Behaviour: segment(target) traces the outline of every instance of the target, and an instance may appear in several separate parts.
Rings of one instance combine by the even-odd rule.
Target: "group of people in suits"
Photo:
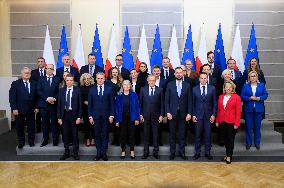
[[[233,153],[235,135],[240,124],[242,101],[246,124],[246,150],[250,149],[252,142],[252,130],[254,130],[254,143],[256,148],[260,150],[260,141],[261,135],[260,131],[264,110],[264,101],[268,96],[265,86],[265,80],[262,72],[259,68],[257,58],[251,58],[248,70],[243,74],[236,69],[236,61],[230,58],[227,62],[227,69],[222,72],[220,66],[214,62],[214,52],[207,52],[208,64],[203,65],[199,73],[192,70],[192,62],[188,59],[185,64],[174,69],[170,68],[170,60],[167,56],[163,58],[162,67],[154,66],[151,74],[149,74],[147,64],[143,62],[139,65],[139,70],[133,69],[129,71],[122,66],[124,58],[120,54],[116,56],[116,65],[110,69],[106,78],[102,68],[95,65],[96,59],[94,54],[88,54],[88,65],[83,66],[80,71],[71,66],[69,54],[62,56],[64,65],[56,70],[56,76],[53,64],[49,64],[32,71],[38,75],[37,81],[31,77],[31,70],[25,66],[21,71],[21,78],[12,83],[9,98],[12,110],[16,120],[16,126],[19,144],[17,148],[22,148],[25,144],[24,126],[28,126],[28,141],[30,146],[34,147],[35,127],[35,115],[40,111],[42,121],[43,137],[41,147],[48,145],[51,130],[54,147],[58,145],[59,134],[61,129],[65,151],[60,159],[64,160],[70,157],[70,148],[71,142],[73,147],[73,156],[75,160],[79,160],[79,149],[78,126],[83,118],[83,130],[85,134],[86,146],[95,145],[97,150],[94,160],[108,160],[107,154],[109,139],[109,132],[112,128],[114,138],[112,143],[121,145],[121,159],[126,158],[126,146],[130,146],[130,159],[135,159],[135,146],[140,134],[138,127],[143,128],[144,152],[142,159],[146,159],[150,156],[149,146],[153,144],[153,157],[159,160],[159,145],[161,145],[161,127],[166,117],[169,131],[170,160],[175,159],[177,150],[178,156],[185,160],[189,158],[185,155],[186,137],[186,129],[189,122],[194,126],[195,134],[195,153],[192,159],[197,160],[201,154],[201,146],[202,134],[205,138],[205,157],[212,161],[211,148],[211,130],[214,124],[220,129],[220,134],[226,149],[226,155],[222,160],[231,164]],[[37,60],[44,62],[44,57]],[[176,147],[176,140],[178,140],[178,150]]]

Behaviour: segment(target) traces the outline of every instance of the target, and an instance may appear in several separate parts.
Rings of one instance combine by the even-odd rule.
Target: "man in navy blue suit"
[[[51,130],[53,139],[53,145],[56,146],[58,145],[58,136],[59,134],[57,122],[57,112],[56,114],[57,106],[57,102],[56,102],[58,95],[60,79],[52,73],[54,73],[54,65],[52,64],[47,64],[46,67],[46,76],[40,78],[37,84],[37,92],[39,97],[38,104],[39,109],[40,107],[40,112],[42,116],[43,124],[42,122],[43,130],[43,140],[41,144],[41,147],[45,146],[48,144],[49,136],[49,130]]]
[[[164,93],[163,89],[155,85],[156,83],[156,79],[155,75],[149,75],[147,81],[148,81],[148,85],[147,85],[141,89],[140,94],[140,98],[141,113],[140,118],[141,122],[144,122],[144,154],[142,158],[143,159],[147,159],[149,155],[149,144],[150,134],[152,131],[153,140],[153,144],[154,148],[153,153],[154,158],[158,159],[159,158],[158,154],[159,148],[159,136],[158,132],[159,128],[159,124],[162,122],[164,114]]]
[[[166,79],[161,76],[161,68],[157,65],[155,65],[152,70],[152,74],[156,77],[156,81],[155,85],[161,88],[165,91],[167,83]]]
[[[236,69],[236,62],[235,60],[230,58],[230,59],[227,60],[227,69],[231,72],[232,78],[236,84],[236,93],[240,95],[242,87],[242,75],[241,71],[237,70]]]
[[[210,160],[214,159],[210,153],[211,147],[211,128],[212,124],[215,120],[217,105],[216,91],[214,86],[207,84],[207,80],[208,76],[207,73],[201,72],[199,78],[200,84],[194,87],[192,92],[193,100],[193,111],[192,115],[193,115],[192,119],[195,124],[195,154],[193,157],[194,160],[196,160],[200,157],[201,147],[201,138],[202,132],[204,129],[205,133],[205,157]]]
[[[10,89],[9,94],[9,99],[10,105],[12,112],[15,117],[17,134],[18,138],[18,148],[21,149],[25,144],[25,138],[24,127],[27,126],[28,134],[28,142],[31,148],[34,146],[35,132],[35,113],[39,112],[36,106],[36,83],[30,79],[31,75],[31,71],[28,67],[24,67],[21,71],[21,78],[13,82]]]
[[[167,80],[167,82],[172,81],[174,79],[175,75],[174,76],[175,71],[171,68],[170,67],[170,58],[166,57],[164,57],[162,61],[163,68],[162,66],[161,71],[161,77]]]
[[[80,70],[80,78],[82,74],[87,73],[91,74],[95,79],[96,74],[99,72],[103,72],[103,68],[96,65],[96,58],[95,54],[90,53],[88,56],[88,65],[82,66]]]
[[[66,87],[60,88],[57,103],[58,101],[57,110],[57,116],[59,125],[62,126],[63,130],[63,138],[65,151],[64,153],[60,158],[60,160],[64,160],[70,157],[70,152],[69,148],[70,142],[71,140],[73,147],[73,156],[75,160],[79,160],[79,154],[78,156],[79,149],[78,130],[77,126],[80,125],[82,115],[81,102],[81,95],[79,87],[74,86],[74,78],[72,74],[68,74],[66,77]]]
[[[108,134],[108,122],[112,123],[114,119],[114,98],[112,88],[104,84],[105,80],[105,76],[103,72],[96,73],[96,78],[97,84],[92,87],[89,92],[88,102],[88,106],[89,120],[92,125],[94,125],[97,154],[94,159],[96,162],[102,158],[104,161],[108,161],[107,152],[109,138]]]
[[[59,68],[56,70],[56,74],[60,79],[61,82],[63,79],[63,75],[64,71],[66,71],[70,73],[74,76],[74,80],[75,82],[79,82],[79,73],[77,69],[72,66],[71,65],[70,56],[67,54],[65,54],[62,58],[62,59],[64,66]]]
[[[123,79],[125,80],[129,80],[130,79],[129,75],[130,77],[130,74],[129,70],[123,67],[123,58],[122,54],[118,54],[116,57],[115,61],[116,63],[115,68],[116,66],[119,70]],[[108,75],[110,75],[111,68],[108,72]]]
[[[222,70],[219,64],[214,63],[214,52],[210,51],[207,53],[207,57],[208,63],[211,67],[212,73],[211,71],[211,75],[216,79],[217,85],[220,82],[222,73]]]
[[[189,83],[182,81],[183,75],[183,71],[181,67],[177,67],[175,70],[175,77],[176,79],[168,83],[165,95],[165,112],[169,121],[169,128],[170,136],[169,134],[170,144],[170,160],[173,160],[175,158],[176,146],[176,129],[178,129],[179,137],[179,156],[186,161],[187,157],[185,155],[185,122],[191,120],[192,107],[192,103],[191,88]]]

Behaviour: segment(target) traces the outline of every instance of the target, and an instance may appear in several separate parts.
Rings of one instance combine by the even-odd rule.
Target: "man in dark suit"
[[[214,52],[210,51],[207,53],[207,57],[208,63],[211,67],[212,73],[211,71],[211,75],[216,79],[217,85],[220,80],[221,80],[222,70],[219,64],[214,63]]]
[[[212,124],[215,120],[216,113],[217,109],[217,104],[216,91],[214,86],[207,84],[207,77],[208,77],[207,73],[201,72],[199,77],[200,83],[200,84],[194,87],[192,92],[193,98],[193,115],[192,119],[195,124],[195,154],[193,157],[194,160],[196,160],[200,157],[201,147],[201,135],[204,128],[205,132],[205,157],[209,159],[210,160],[214,159],[213,158],[210,153],[211,147],[211,128]]]
[[[88,106],[89,120],[92,125],[94,125],[97,154],[94,159],[96,162],[102,158],[104,161],[108,161],[107,152],[109,138],[108,135],[108,122],[112,123],[114,119],[114,98],[112,88],[104,84],[105,80],[105,75],[101,72],[96,74],[96,78],[97,84],[92,87],[89,92],[88,102]]]
[[[211,65],[207,64],[205,64],[201,66],[200,71],[201,72],[206,73],[208,75],[207,80],[207,84],[214,86],[216,88],[218,83],[217,82],[216,78],[211,75]],[[199,85],[200,83],[200,79],[196,79],[196,85]]]
[[[60,68],[59,67],[56,71],[56,74],[60,79],[61,82],[63,79],[63,75],[64,71],[70,72],[74,77],[74,81],[77,82],[79,82],[79,73],[77,69],[72,66],[71,65],[70,56],[67,54],[65,54],[62,58],[62,59],[64,66]]]
[[[46,76],[40,78],[37,84],[37,92],[39,97],[38,104],[39,109],[40,107],[40,112],[42,116],[43,124],[43,140],[41,144],[41,147],[45,146],[48,144],[49,136],[49,130],[51,129],[53,140],[53,145],[56,146],[58,145],[58,136],[59,134],[57,120],[57,112],[56,114],[57,106],[57,102],[56,102],[58,95],[60,79],[56,76],[53,75],[54,71],[54,65],[52,64],[47,64],[46,67]]]
[[[95,54],[90,53],[88,56],[88,65],[82,66],[80,70],[80,78],[82,74],[87,73],[91,74],[93,77],[94,79],[95,77],[98,72],[103,72],[103,68],[96,65],[95,62],[96,64],[96,59]]]
[[[236,69],[236,62],[235,60],[230,58],[230,59],[227,60],[227,69],[231,72],[232,78],[232,79],[236,84],[236,92],[239,96],[240,95],[242,87],[242,75],[241,71],[237,70]]]
[[[130,79],[129,75],[130,77],[130,73],[128,69],[124,68],[122,64],[123,64],[123,58],[122,54],[118,54],[116,57],[115,61],[116,63],[115,68],[116,66],[119,70],[123,79],[125,80],[129,80]],[[111,68],[108,72],[108,75],[110,75]]]
[[[154,158],[158,159],[159,157],[158,153],[159,149],[158,126],[162,122],[164,113],[164,94],[163,89],[155,85],[156,83],[156,77],[153,75],[149,75],[147,81],[148,79],[148,85],[147,85],[141,89],[140,94],[140,100],[139,98],[141,108],[140,109],[141,113],[140,118],[141,122],[144,122],[144,154],[142,158],[143,159],[147,159],[149,155],[149,148],[150,128],[152,131],[153,141],[154,151],[153,149],[153,154]]]
[[[28,67],[24,67],[21,71],[21,78],[13,82],[9,91],[9,100],[11,109],[16,121],[16,127],[18,139],[18,148],[21,149],[25,144],[25,138],[24,127],[27,126],[28,134],[28,142],[31,148],[34,146],[35,132],[35,113],[38,113],[38,109],[36,107],[36,83],[30,79],[31,75],[31,71]]]
[[[178,127],[179,135],[179,156],[186,161],[187,157],[185,155],[185,122],[191,120],[192,103],[191,88],[189,83],[182,81],[183,75],[183,71],[181,67],[177,67],[175,70],[175,77],[176,79],[168,83],[165,95],[165,112],[169,121],[169,126],[170,136],[169,134],[170,142],[170,160],[173,160],[175,158],[176,146],[176,130]]]
[[[38,82],[38,81],[40,78],[45,76],[46,75],[46,71],[45,67],[46,63],[44,58],[42,57],[38,57],[37,60],[37,69],[32,70],[31,73],[31,80],[36,81],[34,82]],[[42,120],[41,113],[36,113],[36,132],[41,132],[42,124]],[[39,96],[36,97],[39,98]]]
[[[73,151],[74,155],[73,156],[75,160],[79,160],[79,154],[78,156],[79,149],[78,130],[77,126],[80,125],[82,115],[81,104],[82,106],[81,99],[81,95],[80,90],[78,87],[74,86],[74,77],[71,73],[66,76],[66,87],[60,88],[58,96],[57,115],[59,125],[61,125],[63,129],[64,146],[65,150],[64,154],[60,157],[60,160],[64,160],[70,157],[70,152],[69,148],[70,142],[71,140],[73,147]]]
[[[152,70],[152,74],[156,77],[156,81],[155,85],[161,88],[165,91],[167,83],[166,79],[161,76],[161,68],[157,65],[155,65]]]
[[[161,71],[161,77],[167,80],[167,82],[168,82],[174,79],[175,75],[174,76],[175,71],[170,67],[170,59],[168,57],[164,57],[162,61],[163,68],[162,66]]]

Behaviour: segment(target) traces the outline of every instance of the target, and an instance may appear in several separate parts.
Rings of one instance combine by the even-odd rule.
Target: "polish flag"
[[[147,44],[145,31],[144,24],[141,31],[140,43],[139,44],[138,52],[135,64],[135,69],[138,70],[139,70],[139,67],[141,62],[145,62],[147,65],[148,69],[148,73],[151,73],[150,59],[149,56]]]
[[[200,71],[200,67],[204,64],[206,64],[208,62],[207,59],[207,50],[206,39],[206,35],[204,27],[204,25],[203,23],[201,30],[201,36],[199,46],[198,53],[196,59],[196,71],[198,72]]]
[[[79,25],[78,35],[77,40],[76,47],[73,59],[73,65],[72,63],[73,67],[74,67],[78,69],[79,72],[81,68],[81,67],[85,65],[85,61],[83,45],[82,36],[81,25]]]
[[[235,60],[236,62],[236,69],[241,71],[243,74],[243,72],[245,69],[243,54],[241,40],[239,25],[237,25],[235,34],[234,39],[233,45],[232,47],[231,58]]]
[[[175,68],[180,66],[181,64],[180,58],[179,54],[178,45],[177,39],[175,26],[173,26],[171,39],[168,53],[169,60],[170,58],[172,68],[175,69]]]
[[[111,35],[109,44],[109,48],[107,58],[105,64],[105,74],[107,78],[108,76],[108,72],[111,68],[115,66],[115,61],[117,53],[117,46],[115,30],[115,26],[113,24]]]
[[[49,31],[48,24],[46,27],[46,33],[44,47],[43,56],[45,59],[46,64],[53,64],[54,66],[55,71],[56,69],[56,64],[55,62],[54,55],[51,42]]]

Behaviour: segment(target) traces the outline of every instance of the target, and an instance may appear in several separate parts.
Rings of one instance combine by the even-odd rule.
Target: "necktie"
[[[155,88],[151,87],[151,96],[154,96],[154,89]]]
[[[43,75],[43,70],[41,68],[40,71],[40,75],[41,77],[45,75]]]
[[[180,97],[181,93],[181,87],[179,82],[177,87],[178,89],[178,97]]]
[[[69,72],[69,68],[67,66],[66,71]]]
[[[48,81],[50,87],[51,85],[51,77],[48,77]]]
[[[71,89],[68,89],[67,98],[67,102],[66,100],[67,104],[66,108],[68,111],[71,106],[71,102],[70,98],[71,94]]]
[[[99,86],[100,88],[99,92],[99,96],[100,96],[104,95],[102,93],[102,86]]]
[[[166,80],[167,79],[169,75],[168,70],[165,70],[166,74],[165,75]]]
[[[28,83],[27,81],[23,82],[25,83],[25,88],[29,94],[29,90]]]
[[[203,91],[202,92],[202,96],[204,99],[205,95],[205,86],[202,86]]]
[[[93,72],[93,65],[90,65],[90,69],[89,72],[92,76]]]

